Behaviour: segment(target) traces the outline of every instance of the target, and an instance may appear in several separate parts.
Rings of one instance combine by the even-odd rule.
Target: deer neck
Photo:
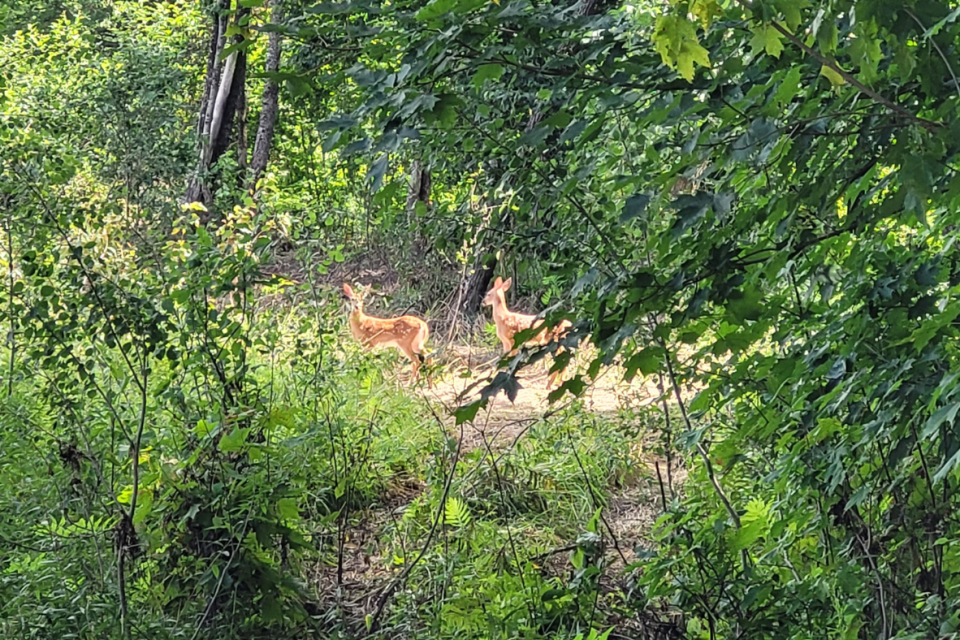
[[[349,316],[349,323],[351,331],[355,338],[359,338],[362,334],[361,327],[367,318],[362,309],[358,308],[352,310]]]
[[[492,314],[496,325],[499,329],[505,327],[506,319],[511,312],[507,307],[502,291],[494,299],[492,307]]]

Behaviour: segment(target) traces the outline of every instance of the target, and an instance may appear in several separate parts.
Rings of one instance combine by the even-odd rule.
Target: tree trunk
[[[261,101],[261,109],[253,154],[250,165],[249,190],[256,191],[257,183],[265,172],[268,162],[273,140],[279,105],[279,83],[275,78],[269,77],[271,73],[275,73],[280,69],[281,49],[281,34],[277,32],[270,32],[268,36],[267,56],[265,66],[265,70],[268,75],[266,79]],[[276,24],[284,20],[280,0],[273,0],[271,4],[271,23]]]
[[[205,163],[207,169],[212,167],[228,149],[233,139],[236,118],[244,101],[246,72],[246,54],[241,51],[235,51],[227,57],[218,90],[210,132],[209,145],[209,153]],[[236,42],[242,41],[243,36],[238,35]]]
[[[425,206],[429,206],[432,181],[430,171],[418,160],[414,160],[411,166],[406,205],[408,233],[410,240],[410,248],[413,254],[423,256],[430,250],[430,243],[425,241],[421,224],[416,211],[417,203],[421,203]]]
[[[219,0],[211,18],[211,32],[203,93],[198,116],[198,129],[200,161],[185,194],[185,202],[209,202],[211,195],[203,180],[202,175],[206,169],[205,159],[208,153],[208,143],[216,98],[220,84],[221,68],[218,59],[226,40],[225,33],[228,20],[226,12],[229,7],[229,0]]]
[[[429,170],[424,168],[420,161],[415,160],[412,164],[411,169],[411,175],[406,204],[408,213],[413,212],[417,202],[422,202],[427,206],[430,201],[430,195],[432,183],[431,174]]]
[[[212,21],[204,87],[198,120],[197,134],[202,142],[209,134],[208,128],[212,112],[212,101],[211,96],[219,82],[219,67],[217,63],[217,55],[222,48],[223,32],[220,27],[220,16],[215,15]]]
[[[239,172],[239,187],[243,189],[244,183],[244,176],[246,176],[249,154],[249,148],[246,125],[248,114],[248,106],[246,92],[243,91],[239,94],[236,119],[237,127],[237,156]]]
[[[462,285],[461,310],[466,320],[471,320],[480,314],[482,300],[489,288],[498,260],[494,253],[484,253],[482,250],[475,255],[473,268],[468,274]]]
[[[227,42],[226,33],[230,18],[228,11],[230,5],[229,0],[219,0],[212,19],[210,50],[203,97],[200,108],[199,127],[201,134],[200,159],[196,173],[186,191],[185,198],[187,202],[198,202],[207,205],[212,201],[213,186],[209,177],[210,170],[227,150],[234,139],[234,127],[238,113],[242,111],[245,101],[246,55],[244,51],[233,51],[220,67],[218,61]],[[249,13],[249,9],[241,7],[236,13],[235,19],[238,23]],[[233,38],[233,43],[240,43],[245,39],[241,33]],[[245,164],[246,157],[240,163]]]

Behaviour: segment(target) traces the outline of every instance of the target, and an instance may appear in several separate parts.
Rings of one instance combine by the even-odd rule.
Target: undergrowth
[[[611,528],[600,516],[615,488],[636,475],[635,430],[622,428],[623,415],[590,416],[577,403],[548,418],[527,416],[524,428],[507,439],[478,421],[456,428],[446,408],[405,383],[405,364],[392,352],[365,353],[349,336],[342,310],[332,291],[313,282],[297,285],[259,277],[268,219],[240,208],[214,235],[184,217],[160,255],[162,271],[148,271],[125,254],[110,264],[88,256],[68,235],[62,256],[37,257],[20,298],[31,310],[16,327],[21,340],[3,354],[0,368],[15,372],[0,411],[0,443],[8,482],[0,485],[0,543],[9,551],[0,561],[0,628],[6,637],[278,638],[283,637],[588,638],[614,623],[606,598],[617,593],[624,605],[622,562],[612,569]],[[130,322],[116,322],[115,309],[123,309]]]

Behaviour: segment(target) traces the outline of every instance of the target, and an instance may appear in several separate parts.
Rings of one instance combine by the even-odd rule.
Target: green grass
[[[296,306],[262,311],[245,331],[260,348],[250,352],[252,376],[246,409],[229,413],[216,402],[215,381],[198,370],[158,364],[151,371],[135,524],[138,546],[126,561],[126,594],[131,621],[157,638],[190,637],[204,616],[217,623],[220,637],[328,637],[334,630],[346,637],[359,636],[385,582],[422,556],[383,611],[380,636],[445,638],[570,637],[604,621],[589,605],[595,598],[595,561],[557,553],[548,570],[535,558],[581,539],[617,479],[632,473],[628,434],[613,421],[593,418],[576,405],[547,420],[534,423],[511,449],[502,441],[461,453],[442,509],[441,502],[457,448],[457,430],[447,416],[438,416],[414,390],[398,385],[397,373],[406,363],[389,352],[368,354],[346,337],[338,310]],[[20,375],[0,414],[0,438],[8,481],[0,484],[3,546],[11,551],[0,561],[0,627],[7,637],[43,637],[55,633],[83,638],[117,637],[118,585],[115,543],[132,492],[130,455],[118,423],[135,424],[137,399],[114,352],[99,357],[98,381],[114,400],[115,416],[101,396],[41,375]],[[359,551],[374,556],[368,569],[351,575],[367,599],[362,607],[329,608],[329,586],[316,583],[317,571],[332,577],[342,559]],[[438,512],[445,517],[429,535]]]

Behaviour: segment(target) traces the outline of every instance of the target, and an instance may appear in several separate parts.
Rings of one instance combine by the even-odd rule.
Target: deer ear
[[[502,283],[502,290],[505,291],[510,289],[512,282],[512,276]]]
[[[345,283],[343,283],[343,290],[345,294],[346,295],[350,297],[354,297],[354,294],[353,290],[349,284]]]
[[[498,276],[495,280],[493,286],[493,288],[498,288],[501,286],[502,282],[502,278]]]

